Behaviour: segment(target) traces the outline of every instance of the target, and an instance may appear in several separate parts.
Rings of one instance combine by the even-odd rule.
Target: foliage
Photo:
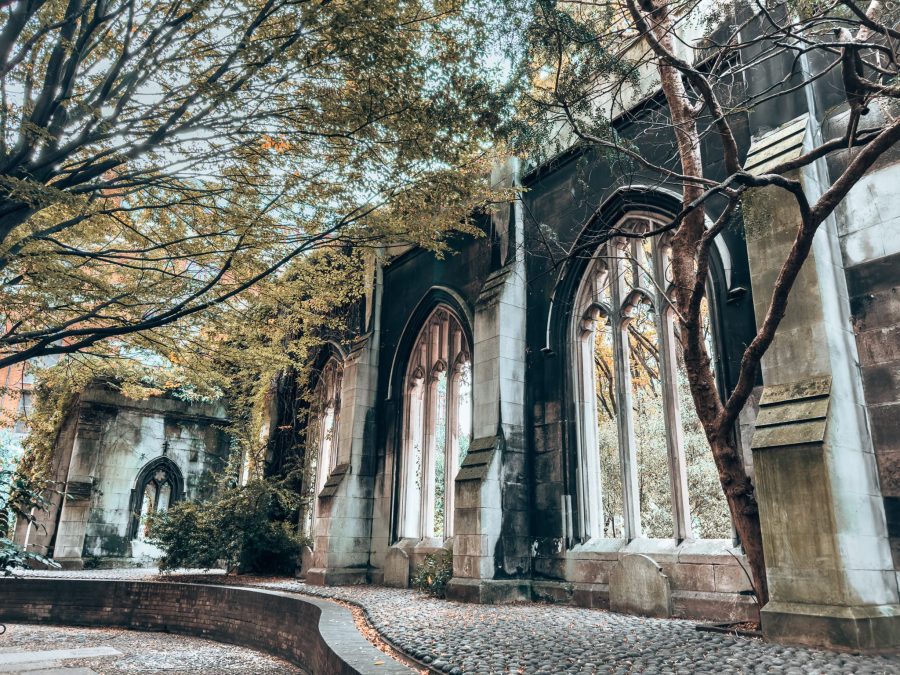
[[[673,533],[672,503],[667,438],[670,432],[663,407],[657,331],[651,314],[651,321],[633,320],[627,327],[633,348],[641,357],[631,359],[632,407],[638,468],[638,493],[643,531],[648,537],[669,538]],[[679,363],[676,374],[677,400],[685,460],[692,532],[696,537],[731,539],[731,520],[710,447],[694,407],[683,365]],[[598,421],[598,437],[605,537],[624,537],[624,512],[619,433],[616,417],[618,408],[615,396],[615,369],[610,324],[602,318],[595,336],[594,352]]]
[[[422,563],[415,567],[411,580],[411,584],[413,588],[439,598],[445,597],[446,587],[453,575],[453,553],[451,549],[442,549],[437,552],[427,554]]]
[[[23,443],[25,451],[20,463],[19,470],[36,482],[49,478],[53,453],[64,424],[74,408],[82,391],[91,383],[97,383],[114,389],[128,398],[140,400],[154,396],[169,395],[186,400],[207,400],[217,397],[221,392],[200,378],[189,378],[183,369],[146,350],[138,356],[134,353],[127,357],[101,359],[90,355],[70,357],[44,367],[37,362],[31,365],[30,371],[35,381],[31,406],[26,422],[29,432]]]
[[[47,485],[36,483],[17,470],[19,451],[11,441],[9,433],[4,431],[0,437],[0,575],[9,576],[17,569],[25,568],[34,563],[58,567],[56,563],[40,555],[27,551],[13,541],[13,532],[18,518],[28,522],[37,522],[33,511],[45,509],[47,505],[45,493]]]
[[[302,546],[307,542],[295,534],[296,495],[271,481],[253,480],[244,485],[225,489],[207,502],[181,502],[162,512],[156,512],[148,517],[146,526],[147,540],[161,548],[164,554],[159,561],[159,570],[164,571],[184,567],[212,568],[224,565],[228,572],[290,574],[295,570]]]
[[[450,232],[478,233],[470,215],[497,195],[487,184],[493,133],[510,109],[502,68],[486,66],[499,19],[495,4],[487,0],[376,2],[357,0],[300,3],[293,0],[84,0],[70,6],[49,0],[4,3],[0,50],[0,302],[4,331],[0,336],[0,367],[50,353],[120,354],[130,343],[145,347],[194,339],[204,315],[230,302],[267,275],[287,276],[289,264],[323,247],[408,242],[441,251]]]

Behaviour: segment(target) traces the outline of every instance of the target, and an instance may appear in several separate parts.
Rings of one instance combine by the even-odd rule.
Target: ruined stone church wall
[[[384,299],[380,321],[381,339],[380,367],[378,374],[378,400],[375,416],[375,441],[373,445],[374,505],[370,564],[376,569],[375,578],[380,580],[389,547],[396,542],[397,524],[397,510],[396,497],[399,486],[398,465],[403,414],[404,382],[410,349],[430,311],[440,303],[447,304],[458,315],[471,347],[473,327],[471,319],[479,292],[492,267],[492,239],[489,227],[485,224],[486,236],[481,238],[462,238],[455,242],[454,251],[441,259],[423,250],[413,250],[387,263],[384,268]],[[420,562],[426,553],[423,549],[415,556]]]
[[[225,468],[230,442],[221,427],[226,423],[224,412],[219,405],[191,403],[169,398],[153,398],[141,401],[131,400],[107,388],[92,386],[83,393],[68,425],[70,432],[57,447],[61,463],[57,475],[64,498],[40,518],[47,531],[42,535],[34,528],[20,528],[17,538],[65,563],[80,567],[88,558],[128,558],[154,554],[155,550],[134,539],[133,510],[142,501],[134,495],[139,474],[148,463],[163,456],[175,464],[183,478],[183,499],[197,499],[207,495],[213,486],[216,474]]]

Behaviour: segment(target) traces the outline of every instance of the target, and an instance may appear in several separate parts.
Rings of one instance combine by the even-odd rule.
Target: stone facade
[[[155,509],[181,499],[197,499],[209,493],[215,484],[215,475],[226,467],[230,442],[222,428],[227,421],[221,406],[186,402],[170,398],[156,397],[140,401],[131,400],[108,388],[97,385],[86,389],[63,424],[52,461],[51,476],[59,490],[50,494],[51,508],[40,516],[39,527],[22,522],[17,525],[16,540],[30,550],[49,556],[64,565],[76,568],[99,561],[125,563],[155,556],[157,551],[140,538],[140,514],[146,492]]]
[[[352,428],[340,429],[338,453],[347,463],[333,490],[320,498],[313,583],[382,582],[403,587],[424,556],[442,546],[453,546],[454,573],[447,596],[472,602],[555,601],[590,607],[631,607],[645,592],[647,612],[726,621],[758,617],[739,544],[724,533],[708,539],[693,531],[690,496],[684,492],[693,466],[680,455],[671,431],[664,432],[675,503],[672,536],[648,536],[634,512],[644,508],[628,490],[640,482],[640,467],[625,466],[625,528],[615,536],[605,534],[597,461],[585,444],[585,425],[596,424],[577,353],[586,323],[597,318],[578,304],[587,274],[601,275],[591,258],[614,223],[670,217],[679,209],[679,193],[658,176],[632,171],[625,175],[600,154],[578,150],[531,168],[512,162],[495,170],[493,181],[525,187],[520,200],[482,220],[483,238],[461,238],[442,259],[420,250],[381,251],[366,302],[367,330],[347,359],[342,411]],[[817,235],[813,253],[794,291],[788,316],[764,362],[759,386],[737,429],[748,470],[758,486],[771,595],[761,617],[765,633],[782,640],[860,649],[900,645],[897,574],[900,567],[900,427],[900,356],[898,286],[900,221],[895,211],[900,165],[893,154],[874,167]],[[751,340],[796,223],[796,213],[780,193],[762,190],[747,198],[742,225],[720,233],[712,262],[709,319],[721,391],[732,388],[744,346]],[[413,351],[437,310],[453,314],[471,351],[471,440],[456,470],[452,500],[432,483],[445,480],[434,462],[454,431],[441,411],[411,412],[410,398],[418,390],[409,367]],[[799,149],[829,137],[842,116],[839,85],[827,78],[732,120],[748,170],[762,166],[786,137]],[[453,502],[450,540],[433,537],[432,522],[408,521],[408,486],[434,500],[433,509]],[[811,199],[821,194],[844,159],[810,165],[799,177]],[[619,122],[618,132],[639,142],[667,147],[664,128]],[[776,60],[746,86],[761,91],[792,65]],[[709,177],[722,179],[721,153],[710,138],[702,148]],[[643,429],[634,420],[618,425],[632,446]],[[443,369],[414,375],[441,392]]]

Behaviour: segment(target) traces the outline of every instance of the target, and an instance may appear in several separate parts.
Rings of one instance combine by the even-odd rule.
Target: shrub
[[[46,510],[48,503],[45,493],[49,491],[51,486],[47,481],[38,481],[20,471],[17,467],[19,453],[12,443],[7,433],[0,433],[0,576],[10,576],[14,570],[28,567],[35,564],[53,567],[60,567],[57,563],[35,553],[25,550],[12,540],[17,518],[39,527],[35,514],[36,511]]]
[[[426,555],[424,561],[415,568],[411,581],[413,588],[439,598],[445,597],[446,586],[452,577],[453,571],[453,550],[442,549],[438,552]]]
[[[158,564],[161,571],[183,567],[214,568],[223,564],[228,572],[249,573],[291,573],[295,570],[302,546],[307,542],[295,532],[295,525],[287,520],[293,512],[295,496],[267,480],[254,480],[245,485],[226,489],[208,502],[180,502],[167,511],[154,514],[148,521],[148,540],[162,549],[163,554]]]

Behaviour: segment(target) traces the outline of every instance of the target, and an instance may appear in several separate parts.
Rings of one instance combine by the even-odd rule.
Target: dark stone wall
[[[567,375],[574,366],[565,344],[575,290],[588,258],[604,239],[606,230],[622,215],[631,210],[652,211],[669,218],[679,210],[680,185],[619,155],[577,147],[525,173],[523,185],[525,256],[527,286],[526,367],[526,428],[523,439],[526,492],[511,507],[523,507],[533,551],[533,576],[551,579],[566,579],[563,500],[567,495],[576,500],[575,451],[575,412],[571,392],[567,391]],[[392,262],[385,270],[382,349],[379,387],[381,406],[377,415],[379,458],[397,451],[401,410],[400,385],[406,360],[404,340],[414,338],[420,325],[411,313],[433,285],[445,285],[457,291],[472,306],[488,273],[497,268],[496,245],[486,224],[484,240],[462,240],[458,254],[439,260],[427,252],[415,251]],[[751,74],[743,73],[719,93],[726,105],[749,95],[773,96],[769,101],[729,119],[737,139],[741,161],[745,158],[753,138],[807,112],[812,99],[819,115],[841,101],[840,83],[835,73],[817,81],[809,97],[802,89],[774,97],[778,87],[786,91],[802,82],[802,69],[788,54],[769,59]],[[752,287],[742,222],[739,213],[721,235],[730,256],[730,284],[726,282],[725,263],[714,250],[712,263],[714,302],[713,317],[720,389],[727,394],[735,383],[743,350],[755,334]],[[678,171],[674,137],[667,123],[668,113],[661,95],[648,100],[613,122],[617,132],[644,156],[663,167]],[[726,178],[722,148],[707,119],[700,121],[704,134],[701,148],[706,175],[714,180]],[[714,198],[708,202],[708,216],[713,221],[725,204]],[[583,260],[567,258],[568,252],[583,245]],[[521,520],[516,522],[516,535],[523,536]],[[809,63],[810,70],[816,73],[823,64]],[[409,320],[411,337],[401,334]],[[742,21],[746,16],[746,8],[738,10]],[[762,43],[753,50],[767,49]]]
[[[226,642],[259,650],[286,659],[314,675],[350,675],[360,673],[407,673],[408,669],[385,656],[359,634],[349,611],[332,604],[271,591],[171,583],[70,579],[0,579],[0,621],[99,627],[109,626],[140,630],[167,631]]]
[[[848,286],[860,360],[860,366],[871,428],[895,568],[900,569],[900,253],[849,268],[847,272]]]
[[[391,486],[397,487],[397,475],[385,475],[385,466],[397,467],[398,462],[385,462],[387,456],[396,457],[400,449],[400,434],[403,404],[402,385],[410,351],[425,320],[438,303],[448,304],[459,316],[471,350],[474,346],[470,319],[474,314],[475,302],[487,277],[496,265],[496,242],[486,217],[482,223],[484,237],[458,236],[452,242],[452,249],[440,257],[421,249],[413,249],[390,262],[383,270],[383,297],[381,317],[381,340],[379,360],[378,401],[375,417],[377,421],[374,466],[379,479],[389,484],[378,487],[385,494],[392,494]],[[392,542],[396,532],[391,532]]]
[[[661,178],[592,152],[559,159],[556,165],[527,177],[524,197],[528,299],[527,331],[528,349],[527,409],[532,413],[529,440],[533,445],[533,534],[543,549],[558,550],[558,538],[562,536],[562,497],[576,494],[574,472],[575,428],[572,392],[567,391],[567,374],[574,366],[565,344],[575,292],[589,257],[605,238],[605,233],[621,215],[633,210],[652,211],[665,218],[678,212],[677,194],[681,191]],[[755,333],[751,286],[744,236],[739,218],[722,234],[731,258],[731,285],[726,284],[723,262],[714,252],[713,269],[715,302],[714,319],[722,390],[727,391],[734,385],[742,352]],[[662,107],[650,108],[621,124],[620,131],[663,164],[675,140],[659,132],[656,122],[664,113]],[[709,177],[723,178],[722,153],[710,137],[702,149]],[[742,154],[749,149],[751,129],[747,118],[733,119]],[[565,260],[565,253],[576,246],[584,250],[583,260]],[[559,578],[562,571],[549,566],[536,573]],[[723,205],[714,201],[710,203],[709,218],[715,219]]]

